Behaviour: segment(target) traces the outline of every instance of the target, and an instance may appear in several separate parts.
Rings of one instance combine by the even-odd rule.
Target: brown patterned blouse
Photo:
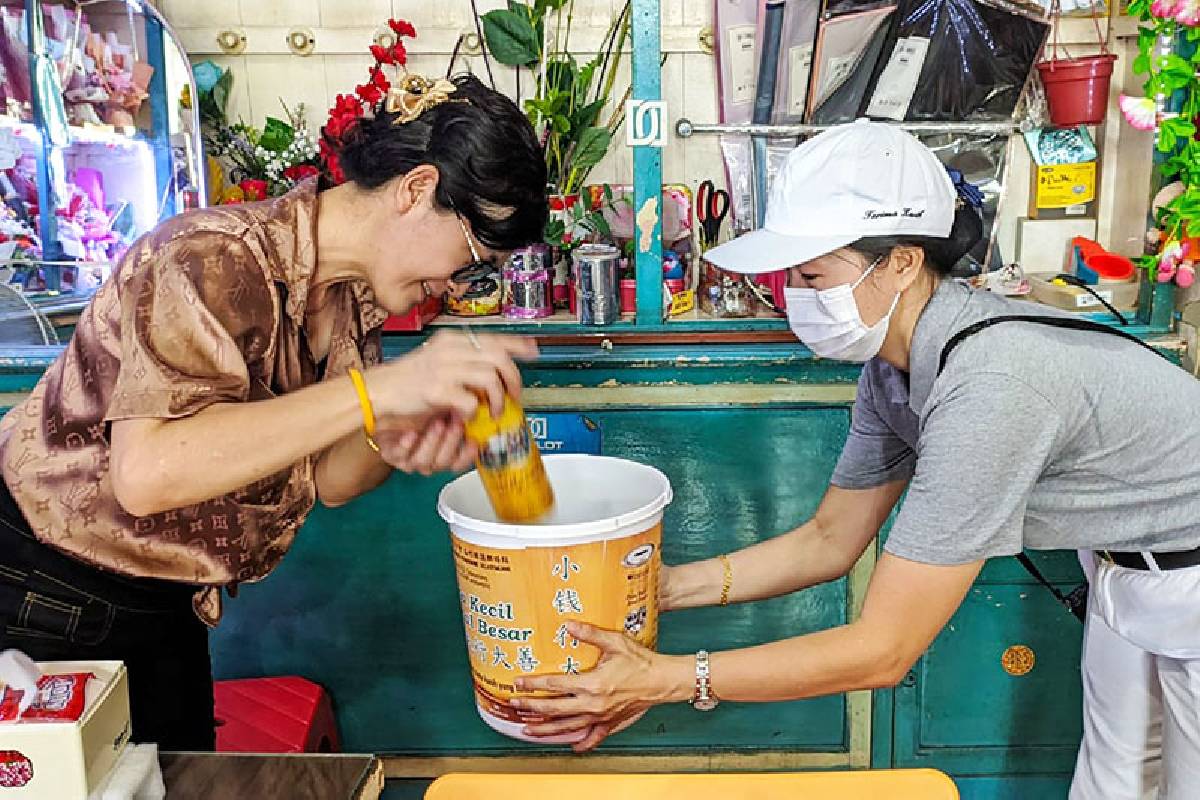
[[[302,334],[309,288],[316,264],[317,191],[314,180],[273,201],[192,212],[170,220],[136,242],[82,315],[73,338],[27,399],[0,421],[0,457],[3,477],[39,540],[84,561],[121,574],[197,584],[196,611],[208,624],[216,624],[221,610],[219,587],[261,579],[278,564],[315,502],[314,456],[231,494],[186,508],[140,517],[130,516],[116,501],[109,473],[111,421],[135,418],[179,419],[217,403],[257,401],[293,391],[317,382],[319,371]],[[331,378],[380,359],[380,327],[386,315],[363,282],[347,282],[331,286],[328,299],[334,332],[323,375]]]

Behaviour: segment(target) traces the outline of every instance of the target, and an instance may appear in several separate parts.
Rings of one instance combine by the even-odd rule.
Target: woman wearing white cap
[[[587,730],[577,749],[589,749],[657,703],[689,701],[703,711],[721,702],[781,701],[893,685],[903,677],[958,608],[987,559],[1034,549],[1078,549],[1091,582],[1083,656],[1084,734],[1071,794],[1075,800],[1142,798],[1195,797],[1200,781],[1200,497],[1200,383],[1134,340],[1101,333],[1062,314],[972,289],[947,277],[952,266],[980,239],[981,225],[970,187],[957,188],[937,158],[909,134],[883,124],[856,122],[812,138],[791,154],[772,191],[765,228],[708,252],[710,261],[743,274],[788,269],[787,310],[792,331],[819,356],[864,363],[848,440],[816,516],[790,532],[720,558],[663,569],[662,606],[667,610],[765,599],[841,578],[856,562],[908,490],[872,578],[860,619],[837,628],[750,648],[683,656],[656,654],[618,634],[576,624],[575,636],[602,649],[602,662],[588,675],[523,678],[517,686],[564,694],[556,699],[517,699],[516,707],[552,718],[529,728],[535,735]]]

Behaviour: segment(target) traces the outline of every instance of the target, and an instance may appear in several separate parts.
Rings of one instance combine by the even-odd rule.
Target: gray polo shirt
[[[1200,545],[1200,381],[1138,344],[1102,333],[1060,329],[1034,323],[1008,322],[976,333],[956,347],[940,377],[936,374],[941,350],[954,333],[981,319],[1010,314],[1062,314],[944,280],[923,312],[915,330],[907,375],[878,358],[864,366],[853,411],[852,428],[831,482],[847,489],[871,488],[898,479],[910,479],[909,490],[884,548],[899,557],[930,564],[958,564],[1035,549],[1186,550]]]

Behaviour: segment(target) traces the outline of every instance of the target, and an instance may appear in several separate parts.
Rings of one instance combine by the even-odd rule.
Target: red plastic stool
[[[217,752],[263,753],[338,752],[340,748],[335,719],[329,697],[322,687],[304,678],[289,676],[215,682],[214,690],[217,744]]]

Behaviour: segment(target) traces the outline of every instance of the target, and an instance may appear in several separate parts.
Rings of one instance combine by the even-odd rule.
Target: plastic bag
[[[759,10],[763,0],[715,0],[714,12],[715,26],[715,51],[716,55],[720,122],[734,124],[751,122],[755,98],[758,57]]]
[[[718,138],[726,169],[727,185],[730,196],[730,224],[734,235],[739,235],[755,229],[755,188],[753,155],[750,137],[746,135],[723,135]]]
[[[890,54],[876,65],[871,90],[859,114],[880,118],[915,121],[1011,120],[1050,29],[1050,24],[1033,13],[993,0],[901,0],[896,24],[892,28],[885,52]],[[903,83],[915,77],[915,85],[908,100]]]
[[[851,121],[856,118],[887,36],[887,25],[895,13],[895,7],[886,7],[860,13],[824,20],[819,25],[813,61],[814,68],[809,95],[809,121],[816,124],[832,124]]]
[[[24,12],[18,9],[0,7],[0,62],[3,66],[5,77],[3,92],[6,100],[11,100],[23,105],[31,102],[32,94],[27,50],[21,34],[24,23]]]
[[[806,111],[817,27],[820,13],[820,0],[787,0],[784,12],[774,98],[774,106],[771,121],[775,124],[797,124],[803,122]]]
[[[983,234],[980,241],[951,273],[957,277],[966,277],[977,274],[987,265],[988,270],[997,269],[1004,263],[999,249],[995,244],[998,216],[1004,196],[1004,185],[1010,141],[1008,136],[969,134],[925,134],[917,136],[945,165],[961,171],[965,179],[976,186],[983,195]]]

